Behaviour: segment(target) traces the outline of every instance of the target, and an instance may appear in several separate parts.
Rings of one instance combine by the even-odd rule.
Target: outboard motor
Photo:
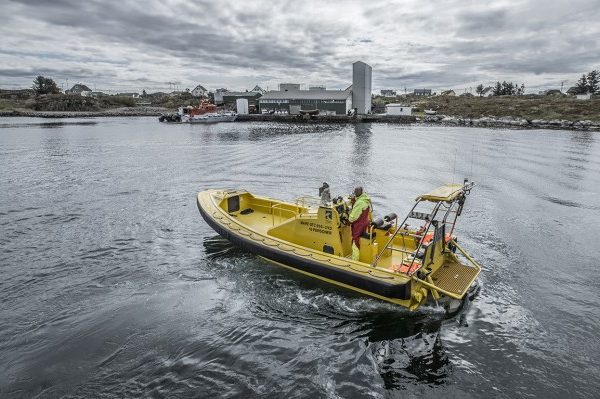
[[[328,183],[324,182],[322,186],[322,187],[319,188],[319,196],[321,199],[321,204],[325,206],[331,201],[331,198],[330,191]]]

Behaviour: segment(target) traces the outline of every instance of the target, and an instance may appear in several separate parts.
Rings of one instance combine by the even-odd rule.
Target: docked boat
[[[212,104],[205,100],[203,100],[198,107],[188,106],[179,108],[177,114],[160,115],[159,120],[160,122],[183,123],[207,123],[228,122],[232,122],[236,120],[237,116],[236,112],[218,111],[216,105]]]
[[[359,260],[351,260],[352,246],[351,228],[348,222],[351,201],[338,197],[331,201],[321,198],[301,197],[292,203],[255,195],[245,190],[208,190],[198,193],[197,202],[201,215],[214,230],[234,244],[277,264],[324,281],[414,310],[425,304],[439,305],[452,312],[458,309],[466,298],[473,296],[478,288],[476,279],[482,267],[458,244],[454,229],[473,184],[466,181],[464,184],[446,184],[426,194],[418,196],[413,207],[402,221],[393,213],[372,221],[360,239]],[[410,227],[414,221],[421,226]]]

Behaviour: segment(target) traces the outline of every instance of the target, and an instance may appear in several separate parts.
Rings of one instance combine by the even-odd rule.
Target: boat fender
[[[245,209],[241,211],[240,210],[240,214],[245,215],[250,214],[254,212],[254,210],[250,208],[247,208]]]
[[[385,222],[390,222],[396,219],[397,219],[397,215],[395,213],[391,213],[383,217]]]
[[[421,270],[420,268],[417,272],[417,277],[422,280],[425,280],[427,276],[428,275]]]
[[[455,241],[450,241],[448,245],[449,250],[454,253],[456,253],[457,248],[454,242]],[[456,241],[456,238],[455,239]]]

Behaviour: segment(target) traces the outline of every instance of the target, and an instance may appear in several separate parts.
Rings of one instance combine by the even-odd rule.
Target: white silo
[[[364,62],[358,61],[353,64],[353,73],[352,96],[352,107],[357,109],[357,114],[367,114],[371,112],[371,101],[372,79],[372,67]]]

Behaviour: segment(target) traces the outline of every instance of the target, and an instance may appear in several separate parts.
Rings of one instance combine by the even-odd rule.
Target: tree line
[[[45,94],[57,94],[61,92],[57,85],[53,79],[42,76],[37,76],[33,82],[32,88],[36,94],[40,95]]]
[[[525,90],[525,86],[523,82],[520,86],[516,83],[503,81],[501,84],[498,80],[492,89],[492,93],[494,96],[509,95],[523,95]],[[479,84],[476,88],[476,92],[481,97],[485,89],[483,84]]]
[[[575,88],[576,88],[578,94],[584,94],[589,93],[591,94],[600,93],[600,71],[596,70],[593,70],[587,74],[583,74],[576,84]]]

